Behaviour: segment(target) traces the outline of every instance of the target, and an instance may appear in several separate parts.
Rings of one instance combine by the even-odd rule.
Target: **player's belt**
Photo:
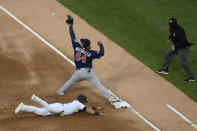
[[[76,70],[85,69],[92,69],[90,67],[87,67],[83,68],[76,68]]]

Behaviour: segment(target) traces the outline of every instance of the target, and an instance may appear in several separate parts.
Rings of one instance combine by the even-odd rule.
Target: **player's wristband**
[[[100,115],[100,112],[96,112],[93,114],[97,115]]]

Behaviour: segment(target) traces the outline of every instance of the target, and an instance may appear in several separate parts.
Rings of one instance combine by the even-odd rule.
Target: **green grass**
[[[161,67],[164,61],[164,56],[170,45],[166,43],[168,38],[168,20],[172,15],[178,19],[178,23],[183,26],[186,31],[188,39],[196,44],[190,49],[190,53],[188,55],[188,62],[193,73],[196,79],[197,77],[197,56],[195,51],[197,50],[197,12],[197,0],[57,0],[85,20],[91,25],[99,30],[109,38],[114,41],[122,47],[127,51],[153,70],[155,70]],[[191,83],[184,83],[183,81],[186,77],[186,75],[178,60],[177,56],[172,62],[169,70],[171,74],[167,75],[161,75],[169,81],[195,101],[197,101],[197,82]]]

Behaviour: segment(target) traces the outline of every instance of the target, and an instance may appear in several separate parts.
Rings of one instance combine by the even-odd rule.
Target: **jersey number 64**
[[[86,63],[86,60],[87,56],[86,55],[80,56],[82,55],[81,52],[77,52],[75,58],[76,61],[78,61],[82,60],[82,63]]]

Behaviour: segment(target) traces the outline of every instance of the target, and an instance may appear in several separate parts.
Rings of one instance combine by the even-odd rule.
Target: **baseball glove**
[[[67,18],[66,23],[69,25],[73,25],[73,18],[69,15],[67,15]]]

